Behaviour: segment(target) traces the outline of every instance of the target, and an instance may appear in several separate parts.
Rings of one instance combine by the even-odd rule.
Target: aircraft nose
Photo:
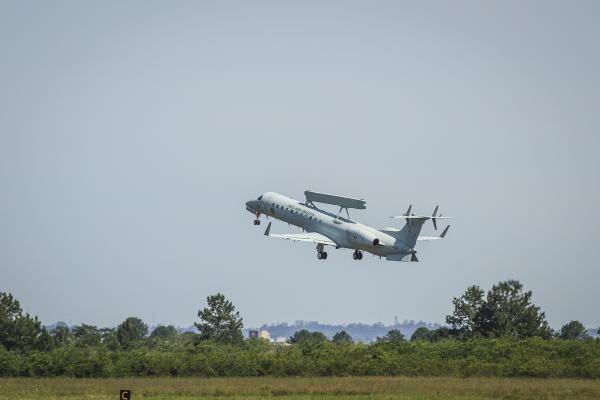
[[[246,204],[246,207],[253,209],[255,205],[255,201],[251,200],[252,201],[248,201],[244,204]]]

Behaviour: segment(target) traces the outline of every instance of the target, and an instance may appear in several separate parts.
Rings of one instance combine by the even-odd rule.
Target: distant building
[[[248,335],[249,338],[258,338],[259,336],[259,331],[257,330],[249,330]]]
[[[260,339],[265,339],[263,340],[271,341],[271,338],[269,332],[265,330],[261,330],[259,334]]]
[[[297,321],[293,324],[282,323],[267,325],[262,325],[258,330],[267,330],[273,338],[282,337],[291,337],[299,330],[303,329],[324,333],[328,338],[332,338],[338,331],[344,330],[350,335],[355,342],[369,343],[374,341],[379,337],[383,337],[392,329],[397,329],[401,331],[406,338],[410,338],[416,329],[423,326],[429,329],[437,329],[443,325],[435,323],[429,323],[422,321],[407,321],[401,322],[396,318],[393,325],[386,326],[382,323],[368,324],[359,323],[343,324],[325,324],[314,321]]]

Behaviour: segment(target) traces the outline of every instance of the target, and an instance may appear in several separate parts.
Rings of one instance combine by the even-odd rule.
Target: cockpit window
[[[261,199],[262,201],[262,197],[264,196],[261,195],[256,199],[260,201]]]

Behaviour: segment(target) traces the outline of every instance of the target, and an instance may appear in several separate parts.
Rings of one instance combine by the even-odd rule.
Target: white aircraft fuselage
[[[265,235],[294,240],[309,241],[317,243],[318,259],[327,258],[327,254],[323,250],[324,245],[355,250],[354,259],[362,259],[362,250],[392,260],[400,260],[409,255],[413,257],[412,261],[416,261],[414,246],[422,225],[429,217],[408,217],[413,218],[402,230],[391,228],[387,228],[380,230],[341,216],[342,207],[338,215],[316,207],[312,202],[303,203],[296,200],[274,192],[268,192],[263,194],[256,199],[246,202],[246,209],[256,215],[255,226],[261,222],[257,219],[262,215],[277,219],[300,228],[309,234],[269,235],[270,223]]]

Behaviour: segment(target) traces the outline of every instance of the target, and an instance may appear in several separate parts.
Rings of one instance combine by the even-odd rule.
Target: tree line
[[[418,328],[408,340],[399,330],[393,329],[370,344],[354,343],[353,338],[342,329],[329,339],[322,333],[299,329],[289,339],[287,345],[272,344],[255,338],[245,340],[242,333],[243,321],[235,306],[221,294],[208,296],[206,306],[198,311],[197,333],[189,332],[180,333],[174,326],[158,326],[150,332],[148,326],[138,317],[130,317],[114,328],[101,328],[83,323],[72,328],[62,324],[49,331],[37,318],[23,312],[19,302],[9,293],[0,293],[0,376],[120,376],[153,375],[248,376],[265,375],[452,375],[545,376],[600,377],[600,340],[593,340],[579,321],[571,321],[555,332],[549,327],[544,314],[532,301],[532,292],[524,290],[520,281],[508,280],[494,285],[486,294],[479,286],[471,286],[460,296],[453,299],[453,312],[446,317],[447,326],[435,329]]]

